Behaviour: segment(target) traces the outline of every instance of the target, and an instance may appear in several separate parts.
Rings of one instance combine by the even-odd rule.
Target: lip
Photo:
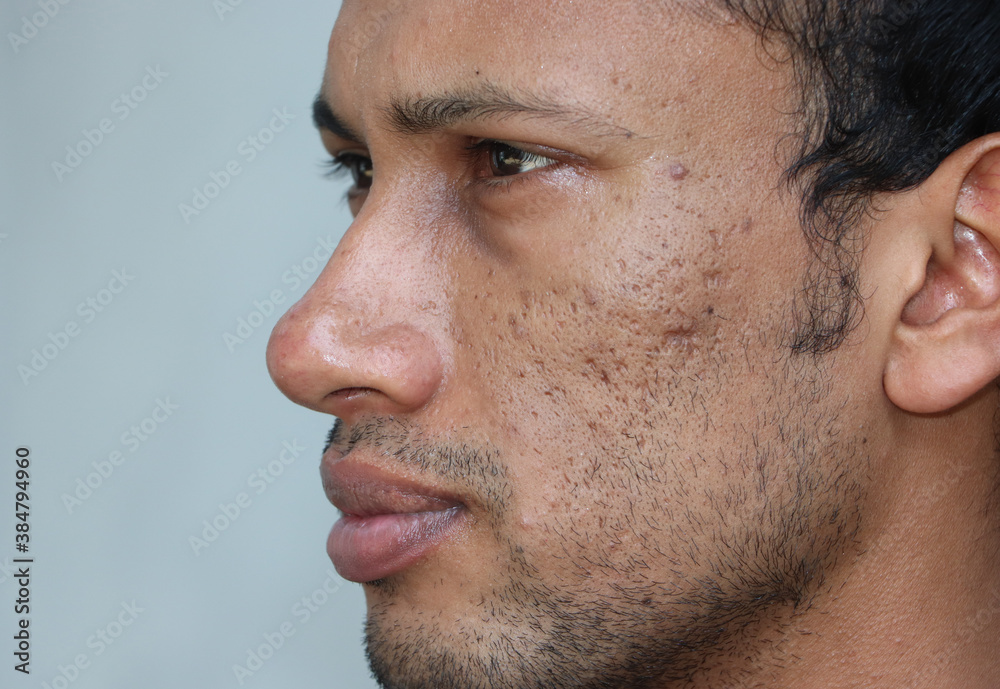
[[[338,573],[346,579],[360,583],[370,582],[398,573],[422,559],[453,533],[466,514],[465,506],[461,501],[436,489],[386,472],[378,468],[351,460],[331,458],[332,452],[320,464],[324,488],[329,500],[344,514],[333,526],[327,541],[327,551]]]

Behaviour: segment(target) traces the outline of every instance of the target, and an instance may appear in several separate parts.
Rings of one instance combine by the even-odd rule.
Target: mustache
[[[328,433],[323,454],[333,447],[342,455],[346,455],[360,445],[374,449],[379,455],[390,458],[396,463],[416,468],[420,473],[458,487],[485,510],[493,524],[499,524],[510,509],[514,494],[513,486],[508,477],[507,467],[498,448],[487,442],[476,442],[466,439],[461,440],[429,438],[420,427],[407,420],[394,417],[372,417],[349,427],[338,417]]]
[[[342,438],[344,431],[344,424],[341,418],[336,418],[334,423],[327,436],[323,449],[323,454],[325,454],[333,445],[342,443]]]

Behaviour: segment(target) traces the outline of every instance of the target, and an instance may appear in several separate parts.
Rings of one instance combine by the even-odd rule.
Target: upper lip
[[[444,510],[464,505],[459,499],[431,486],[396,475],[374,465],[359,461],[355,458],[337,458],[335,452],[327,452],[321,463],[321,473],[324,490],[330,502],[346,515],[364,517],[387,514],[403,514]]]

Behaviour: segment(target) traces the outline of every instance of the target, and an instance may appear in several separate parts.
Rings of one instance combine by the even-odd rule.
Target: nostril
[[[340,401],[348,402],[357,400],[377,391],[371,388],[365,387],[344,387],[328,394],[328,398]]]

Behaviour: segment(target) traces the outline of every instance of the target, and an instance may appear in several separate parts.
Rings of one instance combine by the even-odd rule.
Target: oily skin
[[[276,327],[267,353],[273,378],[294,401],[344,419],[333,450],[460,497],[468,512],[458,533],[420,563],[386,580],[366,585],[370,658],[386,687],[680,687],[740,681],[772,663],[790,665],[783,646],[799,616],[817,607],[855,554],[854,541],[881,512],[867,503],[871,462],[889,451],[879,360],[858,337],[824,358],[794,356],[788,351],[810,254],[798,222],[798,197],[780,185],[788,155],[777,144],[795,125],[797,94],[791,73],[768,60],[753,33],[742,26],[708,21],[671,4],[622,1],[541,4],[526,0],[346,1],[333,33],[322,96],[363,141],[350,141],[322,132],[327,150],[370,155],[377,173],[371,190],[350,200],[356,219],[316,284]],[[442,132],[401,133],[386,120],[390,103],[482,89],[484,83],[587,111],[587,119],[512,115],[462,122]],[[463,149],[481,138],[510,141],[557,160],[550,167],[499,181]]]

